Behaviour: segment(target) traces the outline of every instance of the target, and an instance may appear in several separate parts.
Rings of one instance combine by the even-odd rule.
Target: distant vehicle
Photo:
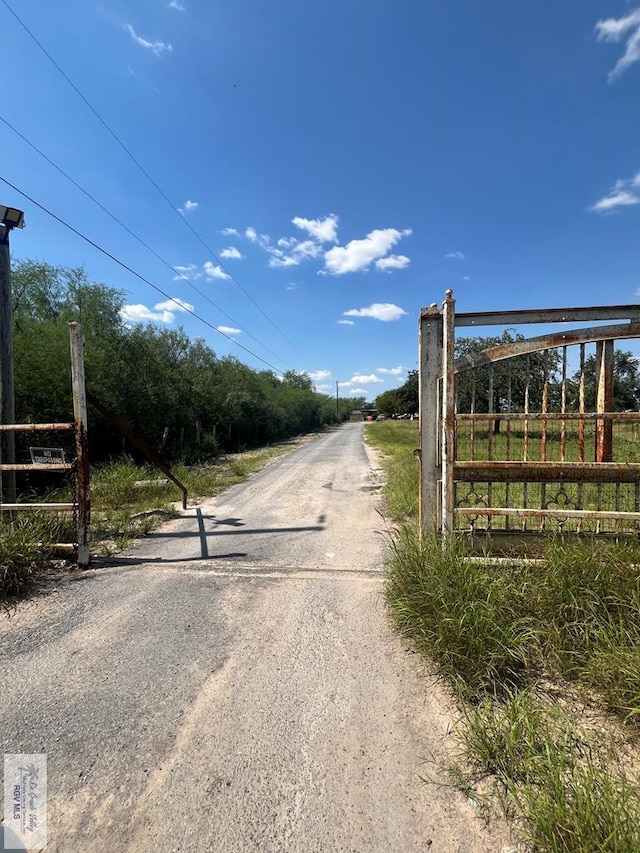
[[[381,414],[376,417],[377,422],[378,421],[381,421],[386,420],[386,416]]]

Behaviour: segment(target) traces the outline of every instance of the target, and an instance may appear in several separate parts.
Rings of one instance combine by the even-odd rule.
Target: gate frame
[[[53,464],[0,464],[0,471],[59,471],[76,470],[76,494],[74,503],[55,502],[51,503],[3,503],[0,489],[0,511],[28,510],[33,511],[77,511],[77,541],[73,543],[55,543],[55,550],[77,550],[77,560],[79,568],[87,568],[90,563],[90,474],[88,450],[87,415],[84,362],[84,339],[82,327],[78,322],[71,322],[69,326],[73,406],[74,412],[74,421],[69,423],[54,423],[4,424],[0,425],[1,432],[73,431],[75,435],[76,458],[73,462]]]
[[[420,460],[420,529],[422,534],[441,534],[447,540],[455,533],[455,482],[483,479],[477,473],[497,475],[496,480],[540,482],[545,470],[569,480],[585,480],[585,474],[599,474],[592,481],[640,482],[640,463],[612,463],[613,369],[614,340],[640,338],[640,304],[629,305],[478,312],[456,314],[452,290],[447,290],[441,308],[435,303],[421,310],[419,322],[419,366]],[[596,343],[596,458],[595,463],[535,462],[455,462],[456,416],[455,405],[455,375],[479,366],[545,349],[587,342]],[[624,320],[628,323],[566,330],[505,344],[455,360],[455,333],[457,327],[516,326],[517,325]],[[640,518],[640,513],[611,513],[604,511],[563,510],[562,517],[589,517],[605,519],[609,517]],[[513,514],[524,516],[528,510],[513,508]],[[640,413],[632,413],[629,419],[640,421]],[[626,419],[622,413],[615,413],[616,419]],[[553,517],[554,510],[546,510],[547,517]],[[546,511],[531,510],[539,517]],[[563,417],[569,421],[572,413],[564,413]],[[496,418],[491,411],[485,418]],[[578,415],[586,420],[589,413]],[[483,419],[477,412],[473,417]]]

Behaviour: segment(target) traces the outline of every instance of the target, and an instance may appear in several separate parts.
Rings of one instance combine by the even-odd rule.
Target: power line
[[[221,268],[284,339],[305,361],[310,363],[304,354],[300,352],[284,333],[247,290],[242,285],[224,264],[199,233],[186,218],[179,213],[176,207],[163,190],[92,104],[84,95],[40,41],[13,9],[6,0],[0,0],[3,4],[28,35],[37,45],[66,81],[116,142],[144,175],[172,210],[183,222],[191,232],[217,262]]]
[[[65,171],[25,136],[5,118],[0,115],[0,120],[24,142],[70,182],[141,245],[152,254],[174,274],[178,271],[164,258],[141,238]],[[291,365],[279,356],[253,335],[245,329],[209,297],[193,284],[185,275],[178,273],[178,277],[185,282],[198,294],[215,308],[232,323],[236,325],[257,343],[273,356],[292,369]]]
[[[228,335],[218,329],[214,325],[194,311],[186,307],[179,301],[170,295],[161,288],[142,275],[61,218],[4,177],[0,174],[1,181],[36,207],[45,213],[128,272],[158,292],[168,300],[176,304],[180,309],[191,315],[244,351],[277,373],[281,373],[279,369]]]

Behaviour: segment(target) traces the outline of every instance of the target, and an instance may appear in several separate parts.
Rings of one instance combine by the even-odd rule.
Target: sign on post
[[[62,448],[52,448],[30,447],[30,451],[32,463],[36,465],[46,465],[65,464],[64,451]]]

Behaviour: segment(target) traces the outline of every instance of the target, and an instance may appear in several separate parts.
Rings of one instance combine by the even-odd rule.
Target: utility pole
[[[14,368],[13,363],[13,315],[9,237],[10,231],[15,227],[24,228],[24,215],[22,211],[0,205],[0,424],[15,424]],[[11,431],[2,431],[0,445],[0,460],[5,464],[15,464],[15,433]],[[0,497],[7,503],[16,503],[16,471],[7,471],[2,478],[2,490]]]

